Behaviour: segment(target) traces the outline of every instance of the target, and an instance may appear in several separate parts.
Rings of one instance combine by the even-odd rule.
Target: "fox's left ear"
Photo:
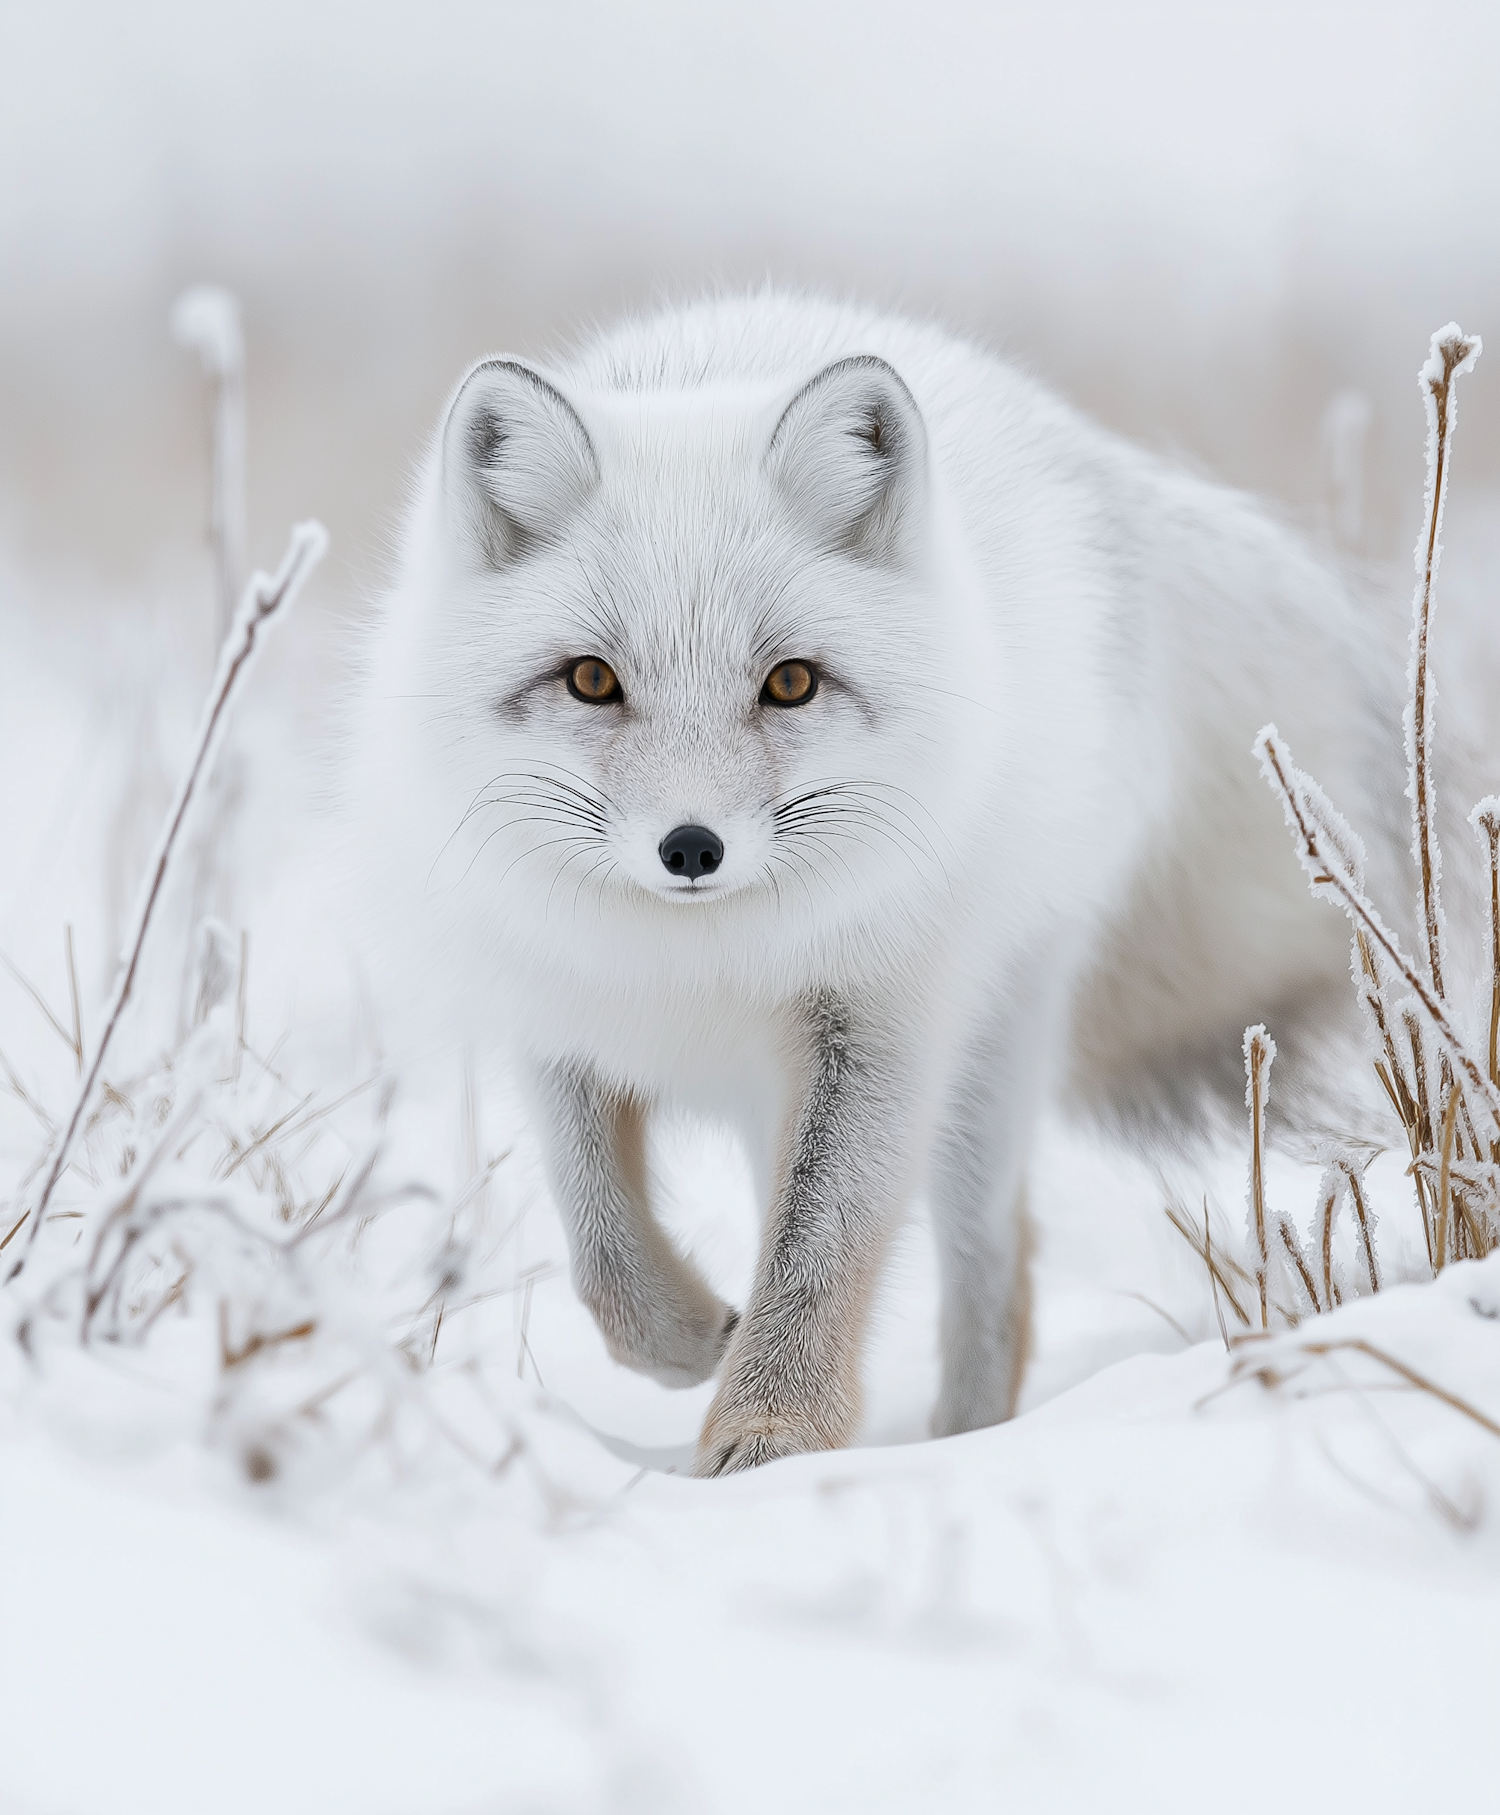
[[[764,457],[767,475],[829,544],[873,559],[898,560],[907,552],[922,518],[927,486],[927,432],[914,398],[894,367],[874,355],[848,357],[825,368],[798,391],[782,413]]]

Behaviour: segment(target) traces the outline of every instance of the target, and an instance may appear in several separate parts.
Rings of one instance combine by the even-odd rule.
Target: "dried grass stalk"
[[[1264,1182],[1264,1151],[1265,1117],[1270,1071],[1277,1049],[1262,1024],[1245,1029],[1244,1056],[1246,1072],[1246,1102],[1251,1124],[1251,1153],[1249,1203],[1252,1234],[1258,1259],[1256,1274],[1262,1330],[1268,1328],[1268,1295],[1269,1249]]]
[[[1371,1293],[1378,1293],[1380,1289],[1380,1275],[1375,1255],[1373,1239],[1373,1218],[1364,1195],[1363,1184],[1363,1171],[1348,1157],[1343,1157],[1337,1163],[1347,1179],[1360,1235],[1361,1247],[1365,1258]]]
[[[1437,1196],[1434,1270],[1439,1272],[1447,1262],[1449,1245],[1449,1230],[1452,1199],[1452,1163],[1459,1094],[1455,1084],[1449,1091],[1442,1132],[1440,1169]]]
[[[1456,423],[1456,380],[1474,368],[1483,346],[1478,336],[1465,336],[1455,322],[1433,334],[1428,357],[1418,375],[1428,424],[1425,525],[1415,551],[1418,579],[1414,601],[1406,733],[1409,774],[1408,790],[1413,815],[1413,852],[1420,878],[1420,912],[1428,949],[1429,979],[1435,996],[1444,997],[1440,846],[1438,842],[1436,798],[1432,766],[1433,725],[1436,690],[1429,657],[1437,571],[1441,553],[1440,534],[1450,470],[1450,446]]]
[[[1319,1298],[1311,1269],[1295,1230],[1287,1217],[1283,1215],[1278,1218],[1278,1227],[1281,1241],[1294,1272],[1308,1300],[1313,1315],[1317,1315],[1324,1307]]]
[[[1325,1167],[1319,1191],[1318,1236],[1317,1248],[1321,1267],[1324,1306],[1330,1309],[1343,1300],[1335,1280],[1333,1261],[1333,1231],[1340,1198],[1347,1186],[1334,1166]]]
[[[1324,1358],[1345,1353],[1360,1354],[1388,1369],[1410,1387],[1443,1403],[1493,1436],[1500,1437],[1500,1425],[1479,1408],[1435,1382],[1397,1357],[1364,1338],[1345,1338],[1328,1341],[1293,1338],[1295,1345],[1287,1358],[1299,1361],[1301,1357]],[[1248,1347],[1236,1359],[1231,1381],[1253,1378],[1269,1388],[1286,1384],[1295,1374],[1252,1348]]]
[[[1480,1059],[1447,1008],[1441,863],[1433,764],[1436,687],[1430,655],[1442,526],[1450,475],[1458,378],[1474,368],[1482,342],[1451,323],[1433,336],[1419,377],[1428,427],[1424,526],[1414,554],[1417,571],[1404,728],[1425,967],[1406,953],[1365,892],[1364,846],[1313,779],[1299,770],[1274,724],[1263,727],[1254,746],[1268,783],[1278,792],[1313,894],[1338,903],[1353,923],[1352,979],[1377,1042],[1373,1068],[1407,1136],[1414,1189],[1433,1273],[1453,1260],[1482,1256],[1500,1245],[1500,795],[1480,802],[1470,819],[1487,846],[1490,872],[1491,987],[1487,1053]],[[1279,1216],[1272,1230],[1264,1195],[1264,1095],[1274,1048],[1263,1027],[1246,1032],[1247,1102],[1251,1117],[1250,1240],[1256,1255],[1262,1331],[1272,1309],[1269,1268],[1277,1237],[1312,1309],[1330,1309],[1343,1298],[1333,1255],[1333,1227],[1346,1192],[1354,1211],[1360,1248],[1372,1293],[1382,1286],[1361,1162],[1351,1152],[1334,1152],[1321,1179],[1312,1246],[1305,1251],[1291,1223]],[[1403,999],[1391,1000],[1398,977]]]

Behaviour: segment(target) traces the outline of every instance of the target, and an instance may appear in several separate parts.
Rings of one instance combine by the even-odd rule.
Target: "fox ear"
[[[552,382],[526,364],[512,359],[492,359],[479,364],[466,376],[449,411],[442,435],[443,488],[452,526],[482,563],[498,569],[522,557],[531,547],[552,541],[599,480],[599,466],[592,442],[578,413]]]
[[[871,354],[837,361],[816,375],[787,404],[764,456],[767,474],[830,545],[876,559],[899,560],[920,519],[926,490],[927,436],[921,414],[905,382],[887,362]]]

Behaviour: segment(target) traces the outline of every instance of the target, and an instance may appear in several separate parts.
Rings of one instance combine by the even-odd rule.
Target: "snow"
[[[1121,1362],[1005,1428],[948,1441],[801,1458],[725,1483],[676,1479],[613,1463],[541,1402],[527,1416],[548,1468],[580,1504],[550,1529],[492,1490],[427,1499],[418,1481],[355,1509],[265,1509],[182,1445],[159,1457],[110,1465],[12,1418],[4,1506],[4,1783],[17,1809],[359,1811],[849,1808],[1155,1808],[1406,1810],[1450,1797],[1468,1806],[1490,1777],[1500,1560],[1492,1510],[1500,1479],[1500,1442],[1454,1410],[1351,1367],[1308,1362],[1292,1332],[1269,1345],[1281,1367],[1310,1366],[1291,1389],[1228,1383],[1231,1366],[1218,1343]],[[1434,1285],[1399,1288],[1318,1321],[1320,1340],[1360,1336],[1464,1387],[1477,1407],[1500,1419],[1500,1260],[1456,1266]]]

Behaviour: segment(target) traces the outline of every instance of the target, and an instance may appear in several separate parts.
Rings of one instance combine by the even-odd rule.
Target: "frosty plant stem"
[[[1428,358],[1419,373],[1428,423],[1427,452],[1426,523],[1415,551],[1418,580],[1414,601],[1407,735],[1410,795],[1414,827],[1414,851],[1421,879],[1421,917],[1427,939],[1430,981],[1437,998],[1445,996],[1442,962],[1441,856],[1438,842],[1431,758],[1435,688],[1430,674],[1429,649],[1437,570],[1441,552],[1440,536],[1449,471],[1449,451],[1456,418],[1456,380],[1473,368],[1483,347],[1478,336],[1465,336],[1455,322],[1433,334]]]
[[[1244,1054],[1246,1070],[1246,1104],[1251,1120],[1251,1157],[1250,1202],[1258,1261],[1257,1280],[1262,1329],[1268,1328],[1268,1289],[1269,1255],[1264,1184],[1264,1143],[1267,1090],[1270,1070],[1277,1049],[1263,1024],[1246,1029],[1244,1041]]]
[[[197,352],[212,387],[210,532],[214,555],[219,639],[229,635],[243,571],[245,540],[245,449],[244,340],[238,299],[230,292],[214,286],[197,286],[181,294],[172,308],[170,325],[177,342]]]
[[[1374,1250],[1370,1211],[1365,1199],[1362,1180],[1362,1169],[1349,1155],[1341,1155],[1336,1161],[1337,1168],[1344,1174],[1355,1211],[1371,1292],[1377,1294],[1382,1286]]]
[[[1425,1011],[1455,1067],[1500,1129],[1500,1090],[1477,1061],[1437,995],[1364,894],[1346,854],[1353,837],[1341,821],[1333,828],[1319,822],[1333,812],[1306,776],[1294,766],[1290,752],[1274,725],[1268,725],[1259,733],[1254,746],[1268,780],[1281,794],[1300,858],[1317,894],[1331,894],[1403,977]]]
[[[40,1231],[55,1188],[66,1167],[114,1035],[131,994],[148,930],[160,899],[180,833],[197,788],[211,769],[230,711],[250,671],[264,631],[275,616],[287,608],[326,550],[327,534],[319,523],[309,521],[294,528],[284,560],[274,577],[257,572],[249,582],[223,646],[190,763],[171,808],[152,861],[92,1061],[83,1078],[34,1207],[26,1245],[5,1279],[7,1284],[20,1274]]]
[[[1442,1129],[1435,1244],[1437,1270],[1441,1270],[1448,1258],[1450,1213],[1452,1205],[1452,1164],[1454,1137],[1460,1094],[1456,1084],[1450,1087]]]

